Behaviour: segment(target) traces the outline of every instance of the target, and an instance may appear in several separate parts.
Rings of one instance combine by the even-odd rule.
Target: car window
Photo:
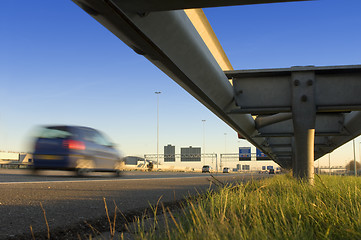
[[[46,128],[42,128],[39,133],[38,136],[40,138],[54,139],[58,138],[63,139],[68,138],[73,135],[66,127],[48,127]]]
[[[107,140],[98,132],[92,129],[87,129],[83,128],[85,129],[81,129],[81,132],[82,138],[86,141],[92,142],[98,144],[105,146],[109,146],[112,144]]]
[[[81,128],[83,129],[79,129],[79,130],[81,134],[82,139],[85,141],[94,142],[94,132],[89,129]]]
[[[111,143],[106,139],[105,138],[105,137],[98,132],[95,132],[94,137],[94,141],[97,143],[101,145],[107,146],[111,146]]]

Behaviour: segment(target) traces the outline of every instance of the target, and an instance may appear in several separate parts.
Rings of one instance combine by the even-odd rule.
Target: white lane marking
[[[20,182],[0,182],[0,185],[13,184],[38,184],[57,183],[76,183],[93,182],[97,182],[116,181],[123,181],[146,180],[172,180],[186,178],[198,178],[211,177],[209,176],[200,176],[194,177],[191,176],[187,177],[181,177],[161,178],[149,178],[129,179],[113,179],[105,180],[107,179],[99,180],[94,180],[90,179],[86,180],[79,180],[69,181],[67,180],[63,181],[59,180],[53,181],[46,181]]]

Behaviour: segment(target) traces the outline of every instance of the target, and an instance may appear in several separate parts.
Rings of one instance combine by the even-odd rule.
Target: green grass
[[[287,175],[283,175],[259,181],[252,181],[248,183],[224,187],[216,192],[209,192],[203,196],[188,202],[177,216],[170,213],[171,217],[158,223],[157,219],[154,220],[154,226],[145,230],[141,221],[138,224],[138,230],[137,239],[255,239],[361,239],[361,178],[334,176],[316,176],[314,187],[298,181]],[[167,209],[162,210],[168,213]],[[163,218],[158,215],[158,219]]]

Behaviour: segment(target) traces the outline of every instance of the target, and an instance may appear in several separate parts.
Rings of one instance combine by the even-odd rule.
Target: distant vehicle
[[[150,161],[147,166],[148,170],[148,171],[152,171],[154,166],[153,162],[151,161]]]
[[[210,173],[211,171],[211,167],[208,165],[204,165],[202,168],[202,173]]]
[[[274,169],[269,169],[269,174],[275,174],[275,173]]]
[[[230,173],[230,168],[226,167],[223,168],[223,173]]]
[[[76,171],[77,175],[82,175],[87,172],[95,171],[104,172],[115,172],[117,176],[119,176],[124,167],[124,162],[120,156],[119,152],[114,147],[114,146],[103,134],[96,130],[91,128],[79,126],[46,126],[41,127],[36,138],[33,153],[33,169],[36,170],[48,169],[53,170],[67,170]]]

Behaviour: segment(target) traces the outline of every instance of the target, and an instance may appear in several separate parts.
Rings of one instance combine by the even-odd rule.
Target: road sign
[[[260,161],[267,160],[271,160],[269,157],[260,150],[257,148],[256,151],[256,160]]]
[[[239,161],[250,161],[251,159],[251,147],[239,147]]]

